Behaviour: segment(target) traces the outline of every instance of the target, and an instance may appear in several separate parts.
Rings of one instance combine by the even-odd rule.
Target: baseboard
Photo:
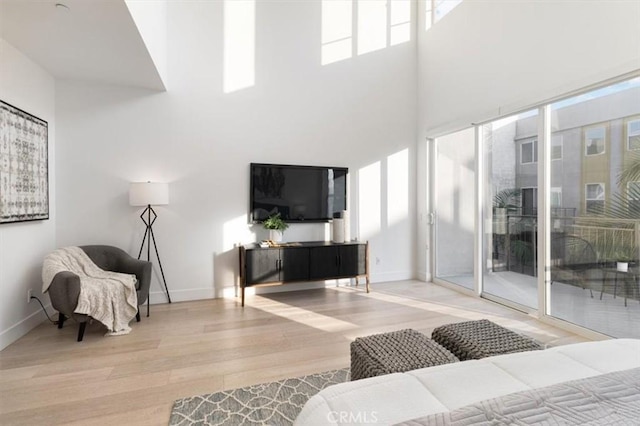
[[[201,288],[197,289],[175,290],[169,289],[169,293],[172,302],[178,302],[195,300],[212,299],[216,296],[213,288]],[[159,304],[168,303],[167,295],[161,291],[154,292],[149,292],[149,298],[150,304]]]
[[[413,273],[406,271],[391,271],[387,272],[371,274],[371,282],[375,283],[380,282],[387,282],[409,280],[414,279],[415,275]]]
[[[38,310],[26,318],[5,330],[0,333],[0,350],[2,350],[25,335],[40,324],[47,319],[46,315],[42,309],[38,309]],[[53,307],[49,304],[44,307],[50,313]]]
[[[175,290],[169,289],[172,302],[177,302],[227,297],[233,297],[236,292],[236,288],[232,287],[226,287],[221,289],[203,288],[197,289]],[[291,283],[284,285],[279,285],[247,288],[247,291],[255,291],[255,294],[263,294],[331,287],[342,284],[347,284],[354,279],[344,279],[310,282]],[[414,279],[414,275],[406,271],[394,271],[392,272],[378,273],[371,276],[371,283],[393,281],[400,281]],[[168,302],[167,295],[161,291],[150,292],[149,299],[151,304],[162,304]],[[364,278],[361,277],[359,282],[364,283]]]
[[[284,285],[257,287],[255,289],[255,294],[262,294],[302,290],[330,287],[334,287],[338,285],[355,284],[355,280],[347,278],[345,279],[330,280],[324,281],[314,282],[292,283]],[[371,283],[401,281],[414,279],[414,275],[405,271],[397,271],[391,272],[379,273],[371,276]],[[362,276],[359,281],[362,286],[364,285],[365,281]]]
[[[263,294],[293,291],[315,289],[330,287],[334,287],[341,284],[344,285],[349,283],[350,279],[339,279],[337,280],[332,280],[313,282],[290,283],[282,285],[259,287],[255,287],[255,294]]]
[[[431,276],[425,271],[418,271],[417,274],[417,279],[421,281],[427,282],[431,281]]]

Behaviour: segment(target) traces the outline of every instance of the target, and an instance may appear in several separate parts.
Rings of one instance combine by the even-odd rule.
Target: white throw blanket
[[[138,311],[137,296],[135,287],[136,279],[135,275],[112,272],[103,270],[97,266],[80,247],[64,247],[56,250],[46,256],[44,260],[42,276],[43,280],[43,293],[47,291],[56,274],[63,271],[69,271],[79,276],[80,280],[80,293],[75,313],[87,315],[99,321],[107,327],[110,335],[128,334],[131,330],[128,324]]]

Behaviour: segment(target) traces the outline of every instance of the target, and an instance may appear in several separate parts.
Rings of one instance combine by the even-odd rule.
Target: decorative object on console
[[[45,220],[49,218],[48,168],[48,123],[30,114],[4,102],[0,101],[0,224],[5,223],[40,220]]]
[[[350,230],[350,224],[349,215],[347,209],[337,213],[334,213],[334,217],[331,226],[331,241],[335,243],[342,243],[351,241]]]
[[[337,243],[345,243],[344,226],[344,220],[341,218],[334,218],[332,222],[332,242]]]
[[[283,233],[289,226],[281,217],[281,213],[277,213],[270,216],[262,222],[264,228],[270,231],[269,240],[276,242],[282,242]]]
[[[138,260],[140,258],[146,241],[147,244],[147,260],[150,261],[150,246],[152,241],[154,247],[168,300],[171,304],[171,300],[165,277],[153,231],[152,226],[158,216],[151,205],[165,205],[169,204],[169,188],[167,183],[136,182],[130,184],[129,199],[131,206],[147,206],[140,216],[146,227],[138,256]],[[147,316],[149,316],[149,302],[147,299]]]
[[[343,210],[342,213],[342,218],[344,222],[344,240],[347,242],[351,241],[350,222],[349,214],[348,210]]]

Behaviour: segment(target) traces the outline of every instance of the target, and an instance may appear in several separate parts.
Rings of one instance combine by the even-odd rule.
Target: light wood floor
[[[485,318],[528,335],[551,346],[584,341],[582,337],[541,323],[533,318],[481,299],[468,297],[436,285],[415,281],[372,284],[372,292],[367,295],[361,287],[340,287],[247,297],[247,306],[241,308],[236,298],[186,302],[152,306],[151,317],[133,324],[133,331],[127,336],[103,337],[104,329],[97,323],[88,326],[83,343],[76,343],[77,324],[69,322],[61,331],[47,321],[0,353],[0,424],[51,425],[102,425],[111,424],[154,425],[167,424],[173,401],[179,398],[349,366],[349,344],[355,337],[411,327],[429,335],[432,329],[446,323]]]

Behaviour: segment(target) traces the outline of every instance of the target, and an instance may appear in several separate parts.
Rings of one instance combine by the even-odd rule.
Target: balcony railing
[[[566,227],[566,232],[575,235],[588,241],[594,247],[598,254],[600,259],[604,261],[616,261],[621,256],[633,261],[639,261],[640,233],[640,220],[616,219],[610,219],[604,218],[592,219],[585,219],[577,220],[575,224]]]
[[[575,209],[553,209],[551,217],[551,234],[553,238],[563,235],[569,235],[582,239],[589,243],[595,252],[599,262],[611,262],[623,259],[640,262],[640,219],[634,220],[601,218],[587,218],[575,217]],[[537,276],[537,232],[538,226],[536,214],[515,214],[511,213],[494,216],[492,259],[493,271],[507,270],[533,276]],[[533,211],[524,211],[524,213],[535,213]]]

